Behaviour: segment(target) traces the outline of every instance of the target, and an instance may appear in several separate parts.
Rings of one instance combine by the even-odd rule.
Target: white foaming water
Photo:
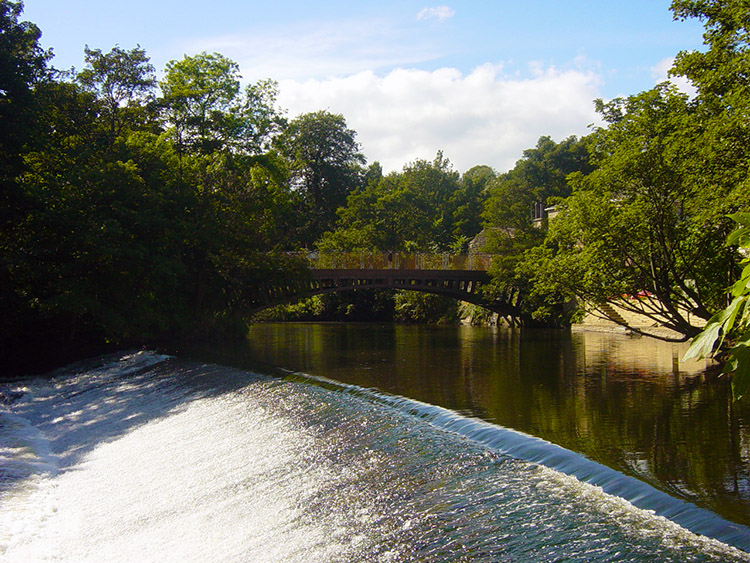
[[[216,366],[204,366],[148,354],[135,354],[95,367],[85,367],[51,380],[28,382],[23,395],[6,405],[0,429],[2,492],[0,508],[0,556],[5,561],[242,561],[265,562],[405,561],[747,561],[747,555],[714,540],[698,537],[669,521],[559,472],[500,455],[493,449],[436,428],[410,406],[384,405],[380,395],[329,382],[279,381]]]
[[[98,447],[71,471],[59,476],[45,504],[52,504],[55,512],[44,520],[30,543],[17,536],[8,552],[19,561],[63,558],[71,561],[218,560],[249,560],[262,561],[325,560],[331,553],[308,550],[308,546],[325,545],[325,529],[312,526],[295,526],[298,496],[309,495],[320,481],[315,475],[327,469],[323,467],[292,471],[294,447],[304,445],[305,438],[283,421],[274,420],[261,411],[233,401],[199,399],[169,416],[136,429],[117,440]],[[251,422],[256,430],[251,433],[244,432],[242,427]],[[241,534],[237,527],[238,512],[242,518]],[[273,493],[268,495],[269,483],[273,483]],[[283,472],[284,479],[273,478]],[[249,451],[263,454],[248,456]]]
[[[158,397],[145,397],[125,419],[148,414],[149,423],[139,424],[115,438],[97,445],[74,465],[62,469],[60,476],[46,470],[37,473],[33,487],[27,482],[4,498],[1,552],[8,561],[237,561],[329,561],[343,555],[358,538],[332,543],[329,536],[336,533],[336,513],[328,522],[299,524],[300,501],[331,481],[332,469],[325,466],[299,466],[297,450],[311,447],[308,437],[293,428],[288,421],[268,413],[241,393],[227,397],[195,398],[175,407],[176,391]],[[112,393],[91,393],[92,388],[101,386],[115,370],[107,369],[62,385],[63,396],[87,397],[51,421],[59,442],[68,445],[79,427],[97,427],[96,401],[112,402]],[[139,368],[125,364],[118,372],[117,393],[148,386],[148,381],[121,379]],[[151,357],[140,363],[141,369],[155,363]],[[111,425],[122,426],[123,420],[112,420]],[[91,440],[98,439],[93,428]]]

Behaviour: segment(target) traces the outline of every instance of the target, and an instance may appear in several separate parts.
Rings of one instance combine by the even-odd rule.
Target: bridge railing
[[[421,253],[384,252],[312,252],[304,255],[311,269],[358,269],[362,270],[375,269],[445,270],[473,270],[484,271],[488,270],[491,263],[492,254]]]

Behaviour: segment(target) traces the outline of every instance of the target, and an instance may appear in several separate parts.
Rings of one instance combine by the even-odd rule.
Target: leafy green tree
[[[0,0],[0,124],[0,180],[4,184],[12,179],[22,169],[21,157],[26,144],[31,138],[35,116],[34,107],[34,85],[49,78],[50,71],[47,64],[52,55],[50,51],[43,50],[39,44],[41,33],[37,26],[32,23],[19,21],[23,8],[23,3],[6,0]]]
[[[731,216],[740,226],[727,238],[727,245],[732,246],[737,245],[742,251],[742,263],[744,267],[740,276],[731,289],[732,301],[728,306],[710,319],[701,333],[694,338],[684,358],[702,358],[726,353],[728,357],[723,372],[733,374],[732,387],[735,400],[742,398],[750,389],[750,213],[738,213]]]
[[[127,51],[116,48],[107,54],[87,49],[87,68],[71,83],[64,75],[31,84],[36,127],[28,133],[35,141],[24,146],[21,155],[23,166],[15,181],[20,204],[12,209],[12,221],[3,226],[1,273],[4,281],[0,304],[5,322],[1,330],[0,356],[43,342],[46,350],[82,352],[105,345],[128,345],[238,332],[247,303],[262,284],[303,274],[301,265],[276,251],[283,246],[286,217],[292,208],[283,161],[267,150],[274,128],[281,123],[273,105],[275,86],[269,82],[257,83],[225,104],[204,105],[210,124],[191,119],[182,123],[188,135],[178,143],[172,131],[165,131],[150,109],[151,68],[142,50]],[[161,99],[164,115],[179,116],[186,98]],[[216,73],[202,77],[198,71],[190,77],[196,82],[222,81]]]
[[[236,63],[220,54],[203,54],[168,63],[165,77],[160,83],[163,96],[160,101],[167,119],[169,137],[174,143],[179,156],[179,190],[190,195],[189,216],[185,217],[191,228],[184,244],[183,254],[194,294],[191,301],[197,317],[203,319],[222,311],[238,310],[240,303],[248,298],[248,291],[276,273],[285,261],[280,255],[273,259],[265,255],[278,244],[280,236],[276,230],[282,209],[291,211],[290,199],[283,186],[284,178],[283,163],[265,152],[284,122],[275,106],[276,83],[264,80],[241,91],[239,69]]]
[[[490,186],[490,196],[484,210],[485,220],[489,226],[523,232],[534,232],[535,228],[532,222],[532,214],[535,204],[550,205],[557,199],[567,197],[572,192],[566,177],[575,172],[587,173],[593,170],[585,140],[572,136],[556,144],[550,137],[544,136],[539,139],[535,148],[525,150],[522,158],[511,171],[498,177]]]
[[[449,249],[454,240],[454,212],[461,202],[456,195],[461,189],[460,177],[448,160],[439,153],[432,162],[418,160],[405,166],[401,172],[388,174],[377,182],[372,182],[349,196],[346,207],[339,210],[339,219],[336,230],[325,236],[319,243],[320,249],[355,250],[432,251]]]
[[[191,57],[186,55],[182,60],[172,60],[167,64],[164,78],[159,82],[168,123],[172,127],[175,141],[181,152],[209,154],[217,149],[223,148],[231,135],[233,111],[236,107],[237,98],[240,91],[240,81],[239,66],[233,61],[217,53],[203,53]]]
[[[209,154],[217,150],[226,150],[256,155],[266,151],[273,136],[281,130],[285,122],[275,106],[277,94],[277,84],[269,79],[248,86],[242,91],[238,64],[219,53],[203,53],[187,57],[167,63],[165,76],[159,83],[162,93],[161,101],[167,123],[181,154],[199,153]]]
[[[465,252],[468,248],[468,244],[482,229],[482,211],[484,203],[487,198],[489,185],[496,177],[496,173],[491,167],[484,165],[477,165],[470,169],[462,175],[458,189],[450,196],[448,204],[451,215],[453,242],[450,246],[451,250],[458,252]]]
[[[570,195],[572,189],[567,178],[573,173],[589,173],[595,167],[589,158],[586,141],[573,136],[556,143],[548,137],[540,137],[535,148],[524,150],[523,157],[512,170],[490,182],[489,193],[483,209],[487,242],[484,250],[496,254],[490,272],[493,281],[484,292],[509,300],[527,315],[524,322],[560,325],[570,321],[572,310],[569,298],[556,289],[538,284],[536,260],[530,262],[528,257],[544,240],[547,222],[544,217],[540,224],[534,224],[532,212],[536,205],[544,208]]]
[[[748,106],[747,92],[750,87],[744,73],[750,63],[748,50],[750,37],[750,9],[744,0],[673,0],[671,7],[675,19],[697,18],[705,23],[704,43],[709,49],[698,51],[682,51],[677,56],[671,73],[688,77],[698,90],[701,103],[707,105],[711,111],[719,108],[727,110],[735,109],[740,115]]]
[[[750,200],[750,176],[746,173],[750,166],[750,84],[747,79],[750,68],[750,7],[745,0],[674,0],[671,7],[676,19],[698,18],[704,22],[704,43],[707,48],[699,51],[682,51],[677,56],[670,74],[688,78],[698,91],[694,105],[695,118],[700,124],[698,142],[701,147],[699,158],[692,160],[694,181],[700,183],[706,192],[716,192],[726,196],[735,209],[724,209],[725,213],[739,210],[737,203]]]
[[[394,319],[400,322],[409,323],[438,324],[458,324],[460,320],[458,302],[454,299],[443,296],[413,291],[398,291],[394,298]]]
[[[695,179],[692,163],[702,158],[699,121],[693,119],[693,110],[686,96],[666,84],[640,94],[598,106],[609,125],[591,136],[591,150],[599,169],[587,175],[578,174],[571,181],[575,191],[562,205],[563,211],[550,224],[546,250],[533,254],[546,285],[570,291],[578,300],[611,317],[606,306],[614,302],[625,310],[642,315],[687,337],[697,334],[700,326],[722,302],[725,280],[734,267],[732,256],[721,246],[727,229],[720,212],[730,202],[720,190],[708,192]]]
[[[405,166],[402,171],[381,176],[379,166],[366,185],[347,197],[347,205],[339,210],[339,220],[335,230],[324,235],[318,243],[318,248],[325,251],[404,251],[408,252],[465,251],[468,241],[478,232],[479,212],[486,184],[495,173],[488,167],[476,167],[461,178],[441,152],[433,161],[418,160]],[[393,305],[397,319],[406,322],[454,322],[458,317],[458,303],[454,300],[407,291],[395,293]]]
[[[571,291],[581,301],[618,321],[606,309],[613,302],[690,338],[699,332],[701,324],[725,305],[724,284],[736,270],[736,257],[721,245],[729,228],[725,215],[746,209],[750,193],[748,148],[750,140],[747,71],[750,66],[748,46],[750,11],[745,1],[674,0],[671,7],[676,19],[697,18],[705,21],[705,50],[679,52],[670,74],[688,77],[699,93],[691,100],[664,85],[638,95],[597,106],[609,125],[592,136],[591,148],[601,168],[597,172],[574,179],[575,193],[565,202],[563,214],[554,221],[545,248],[536,248],[530,257],[539,265],[538,286]]]
[[[348,128],[342,115],[319,111],[301,115],[292,121],[277,139],[277,148],[288,160],[291,173],[291,187],[298,195],[300,203],[299,211],[300,229],[298,236],[303,245],[312,245],[324,232],[333,229],[336,219],[336,211],[346,204],[346,197],[362,184],[362,166],[366,162],[356,139],[356,132]]]
[[[18,266],[28,260],[20,251],[18,242],[24,218],[33,207],[33,201],[21,184],[20,177],[25,169],[24,154],[40,143],[36,131],[39,122],[37,105],[36,86],[51,81],[52,71],[47,65],[52,53],[42,49],[39,43],[41,32],[35,24],[20,20],[24,3],[0,0],[0,317],[4,318],[0,330],[0,361],[9,368],[23,338],[21,327],[28,311],[28,301],[22,290],[23,282],[19,277]]]
[[[135,109],[152,100],[156,84],[155,70],[144,50],[138,46],[130,50],[125,50],[116,45],[107,54],[98,49],[91,49],[85,46],[85,68],[77,75],[77,80],[85,90],[94,93],[103,104],[104,110],[109,122],[110,137],[112,141],[126,120],[134,123],[143,116],[133,113]]]
[[[138,326],[136,319],[142,311],[136,295],[150,275],[148,258],[157,256],[158,240],[148,240],[163,224],[150,228],[145,225],[155,217],[150,212],[156,203],[153,192],[145,187],[131,150],[121,147],[128,155],[113,155],[98,141],[107,125],[98,121],[98,112],[93,96],[68,83],[56,83],[37,88],[37,102],[44,127],[37,128],[39,147],[25,155],[26,171],[20,180],[30,206],[19,218],[11,253],[16,294],[23,297],[25,313],[16,329],[26,337],[36,331],[66,345],[104,339],[109,335],[122,334],[125,325]]]

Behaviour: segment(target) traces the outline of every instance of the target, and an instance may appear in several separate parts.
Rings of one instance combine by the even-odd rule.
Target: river
[[[62,369],[52,377],[20,379],[2,387],[0,411],[0,558],[9,561],[428,561],[749,561],[748,488],[750,413],[746,404],[731,403],[727,382],[703,375],[703,365],[680,363],[684,347],[610,334],[513,331],[474,327],[412,327],[389,325],[273,324],[253,326],[245,345],[184,352],[173,358],[150,352],[120,354]]]

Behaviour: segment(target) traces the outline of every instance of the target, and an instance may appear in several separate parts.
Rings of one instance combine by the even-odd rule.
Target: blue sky
[[[379,160],[387,170],[396,170],[416,158],[432,159],[441,149],[461,172],[477,164],[487,164],[505,172],[543,134],[559,140],[572,134],[583,135],[597,118],[593,110],[593,99],[635,94],[663,79],[672,57],[681,50],[701,48],[703,30],[699,21],[674,22],[668,0],[594,1],[583,0],[463,1],[430,2],[406,0],[354,1],[248,0],[132,0],[120,3],[97,0],[25,0],[24,18],[41,27],[43,45],[54,49],[57,68],[82,67],[84,45],[107,50],[116,44],[126,49],[140,43],[160,71],[169,60],[204,51],[218,51],[239,63],[246,82],[272,77],[280,83],[279,103],[290,118],[303,112],[321,109],[343,114],[357,134],[368,161]]]

